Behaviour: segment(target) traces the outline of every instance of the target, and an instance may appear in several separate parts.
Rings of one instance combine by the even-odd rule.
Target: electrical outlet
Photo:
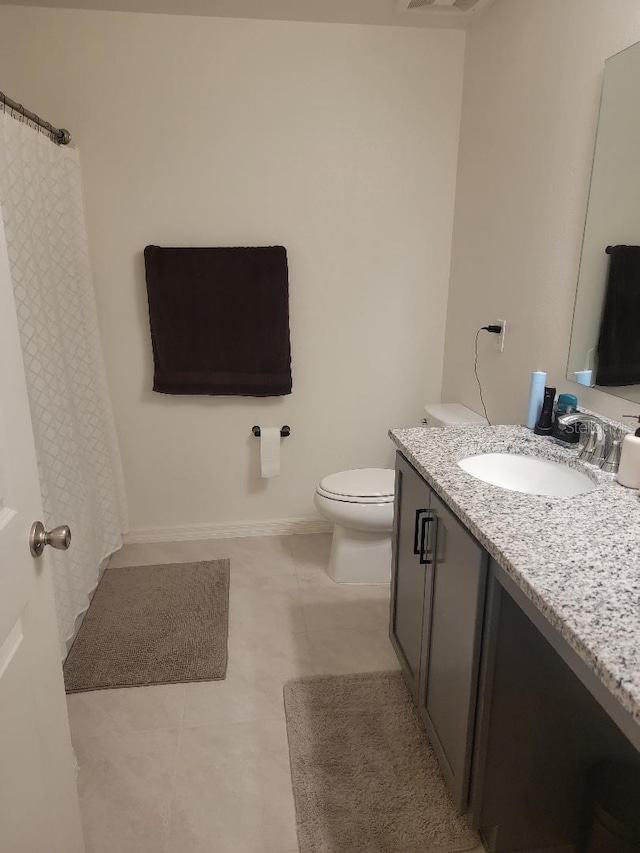
[[[500,352],[504,351],[505,336],[506,328],[506,321],[504,320],[498,319],[494,321],[495,325],[500,325],[502,330],[499,335],[497,335],[494,341],[495,348]]]

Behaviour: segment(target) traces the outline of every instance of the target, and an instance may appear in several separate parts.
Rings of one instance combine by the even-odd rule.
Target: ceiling
[[[415,27],[428,27],[441,26],[461,28],[482,13],[451,15],[421,10],[401,11],[399,0],[0,0],[0,5],[28,6],[174,14],[318,22],[351,23]]]

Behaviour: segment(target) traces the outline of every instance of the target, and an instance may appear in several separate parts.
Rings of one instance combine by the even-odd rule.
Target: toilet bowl
[[[337,583],[355,583],[368,584],[389,582],[391,571],[391,535],[393,523],[394,489],[394,470],[371,468],[345,471],[329,475],[320,482],[315,492],[315,505],[321,515],[334,524],[333,536],[328,568],[328,575]]]

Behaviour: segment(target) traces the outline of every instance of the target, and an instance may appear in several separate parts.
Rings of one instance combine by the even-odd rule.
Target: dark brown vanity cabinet
[[[618,818],[600,818],[608,808],[617,815],[615,803],[586,807],[589,776],[605,762],[615,762],[640,774],[640,732],[631,712],[624,708],[506,571],[494,561],[436,493],[402,455],[397,456],[393,545],[390,636],[425,728],[456,806],[470,817],[491,853],[520,853],[524,851],[633,850],[616,840],[630,835]],[[584,847],[585,832],[598,837],[606,830],[615,839],[608,846]],[[640,813],[640,798],[629,807],[629,790],[624,790],[624,810]]]
[[[390,637],[414,700],[418,702],[423,650],[423,631],[425,611],[429,612],[433,573],[432,557],[427,555],[428,535],[432,517],[430,511],[431,489],[402,456],[398,453],[396,464],[395,494],[391,596]]]
[[[455,803],[461,811],[466,810],[469,788],[488,555],[410,464],[398,453],[396,469],[396,498],[393,541],[390,636]]]
[[[436,494],[431,493],[433,569],[430,613],[426,609],[418,707],[455,803],[461,811],[466,809],[469,790],[485,595],[489,556],[460,522],[445,506]]]

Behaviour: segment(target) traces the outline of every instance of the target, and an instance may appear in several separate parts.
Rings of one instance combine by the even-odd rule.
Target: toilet
[[[393,469],[367,468],[349,470],[331,474],[322,479],[316,489],[315,505],[319,513],[334,525],[334,529],[328,568],[328,575],[337,583],[367,584],[389,583],[391,573],[391,538],[393,523],[395,473]],[[460,404],[437,404],[425,405],[424,425],[438,427],[488,424],[483,417]]]
[[[437,403],[424,406],[425,416],[423,420],[424,425],[431,427],[441,427],[474,425],[487,425],[487,421],[485,418],[461,404],[457,403]]]
[[[316,488],[315,505],[321,515],[334,524],[334,528],[328,570],[329,576],[338,583],[371,584],[390,582],[391,564],[391,535],[393,522],[395,472],[391,469],[367,468],[343,471],[325,476]]]

